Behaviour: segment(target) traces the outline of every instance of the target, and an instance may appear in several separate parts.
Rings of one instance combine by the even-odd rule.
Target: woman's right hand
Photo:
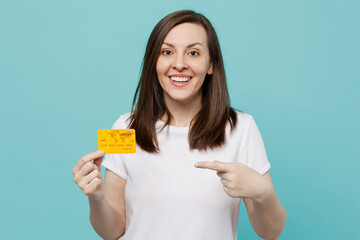
[[[81,188],[85,195],[86,195],[92,200],[102,200],[105,196],[102,179],[101,168],[101,163],[103,159],[104,155],[104,151],[98,150],[100,151],[93,152],[84,156],[77,162],[72,171],[74,178],[74,182]]]

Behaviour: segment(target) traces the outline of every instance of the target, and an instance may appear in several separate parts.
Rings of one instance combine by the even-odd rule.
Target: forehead
[[[203,26],[199,24],[191,23],[184,23],[176,26],[170,30],[166,37],[165,36],[164,42],[174,44],[174,45],[189,44],[196,42],[199,42],[206,46],[207,40],[207,34]]]

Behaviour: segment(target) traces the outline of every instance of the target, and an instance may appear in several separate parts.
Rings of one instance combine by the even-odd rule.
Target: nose
[[[183,70],[188,68],[186,67],[188,67],[186,62],[184,58],[185,57],[181,55],[177,55],[175,59],[173,64],[173,68],[178,69],[176,70],[181,71]]]

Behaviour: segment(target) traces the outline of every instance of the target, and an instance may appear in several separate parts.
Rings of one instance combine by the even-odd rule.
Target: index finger
[[[230,170],[230,165],[229,167],[228,163],[220,162],[219,161],[209,162],[201,161],[203,162],[197,162],[195,165],[195,167],[207,169],[209,169],[221,172],[226,172]]]
[[[99,158],[103,156],[104,155],[104,151],[100,150],[93,152],[82,157],[76,164],[73,169],[73,174],[74,174],[80,170],[86,163]]]

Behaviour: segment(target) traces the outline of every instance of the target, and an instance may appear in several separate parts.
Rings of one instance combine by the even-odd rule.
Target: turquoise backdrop
[[[175,10],[190,9],[203,13],[213,24],[219,36],[224,58],[232,106],[253,115],[261,131],[272,167],[271,172],[276,191],[287,212],[287,223],[280,239],[357,239],[360,220],[359,140],[360,40],[360,0],[302,0],[297,1],[281,0],[202,1],[187,0],[174,2],[155,0],[151,1],[39,0],[0,0],[0,98],[1,116],[0,233],[0,239],[100,239],[91,227],[88,217],[89,210],[87,198],[74,183],[71,170],[80,157],[97,149],[96,132],[98,128],[110,128],[120,114],[130,111],[132,99],[138,79],[146,43],[152,29],[161,18]],[[252,229],[242,201],[239,220],[239,239],[259,239]]]

